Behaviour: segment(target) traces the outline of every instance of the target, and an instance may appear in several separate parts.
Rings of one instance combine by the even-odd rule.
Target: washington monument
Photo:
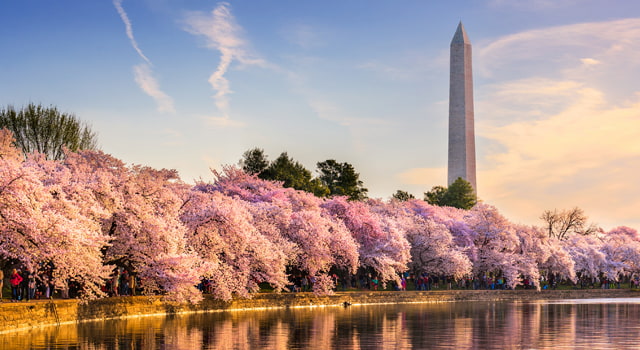
[[[472,67],[472,61],[471,44],[461,21],[450,44],[450,81],[449,104],[449,133],[448,156],[448,184],[450,185],[460,177],[469,182],[477,193],[476,177],[475,142]]]

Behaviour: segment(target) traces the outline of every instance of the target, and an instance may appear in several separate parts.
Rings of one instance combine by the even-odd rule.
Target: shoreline
[[[258,293],[251,299],[235,298],[228,302],[217,300],[207,296],[203,301],[197,304],[175,303],[162,301],[160,296],[115,297],[93,300],[86,303],[73,299],[36,300],[16,303],[6,302],[0,303],[0,334],[58,325],[140,317],[165,316],[178,314],[261,310],[268,309],[329,306],[358,305],[420,303],[430,303],[464,301],[515,301],[615,298],[640,298],[640,289],[573,289],[571,290],[456,290],[422,291],[356,291],[338,292],[329,296],[315,296],[311,293]]]

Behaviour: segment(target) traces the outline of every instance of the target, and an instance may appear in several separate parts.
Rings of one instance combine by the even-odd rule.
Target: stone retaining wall
[[[120,297],[95,300],[87,303],[80,303],[76,300],[44,300],[16,303],[0,303],[0,333],[51,325],[130,317],[197,312],[210,312],[240,309],[317,306],[321,305],[364,304],[430,302],[520,300],[563,299],[605,298],[619,298],[640,297],[640,290],[614,289],[612,290],[564,290],[542,291],[527,290],[505,291],[473,290],[423,291],[389,292],[385,291],[369,292],[340,292],[331,296],[317,297],[310,293],[257,294],[253,299],[237,299],[227,302],[207,298],[197,305],[164,302],[158,297]]]

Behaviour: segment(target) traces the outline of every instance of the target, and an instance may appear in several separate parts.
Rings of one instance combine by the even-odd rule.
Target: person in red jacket
[[[19,295],[20,285],[23,279],[18,272],[17,269],[13,269],[11,274],[10,277],[10,281],[12,292],[12,302],[17,302],[19,297]]]

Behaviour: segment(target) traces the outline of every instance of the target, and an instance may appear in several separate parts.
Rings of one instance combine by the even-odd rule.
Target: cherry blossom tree
[[[113,213],[109,226],[113,239],[106,255],[109,262],[121,267],[140,278],[142,288],[150,292],[162,292],[172,299],[197,301],[198,296],[195,287],[200,280],[199,261],[197,254],[189,249],[186,243],[187,228],[180,219],[180,210],[184,202],[179,193],[187,188],[180,182],[175,170],[162,169],[158,170],[147,167],[133,166],[128,169],[128,178],[123,187],[123,206]],[[174,262],[170,265],[167,261]]]
[[[360,264],[364,268],[371,268],[382,283],[389,281],[399,282],[399,274],[407,270],[410,259],[410,246],[404,233],[392,219],[383,215],[373,212],[368,204],[361,202],[348,201],[346,197],[334,197],[321,205],[334,217],[343,221],[359,245]]]
[[[373,205],[373,210],[386,216],[395,221],[406,236],[410,244],[411,261],[410,268],[417,273],[426,273],[453,277],[459,279],[471,274],[472,268],[471,262],[463,250],[454,243],[452,235],[446,225],[435,221],[432,216],[426,215],[427,211],[413,211],[417,207],[422,207],[420,203],[411,203],[404,201],[393,200],[388,203],[383,203],[379,201],[370,201],[369,204]],[[413,202],[423,202],[417,200]]]
[[[533,226],[519,225],[513,224],[512,226],[520,241],[520,257],[518,261],[518,265],[521,273],[535,281],[540,279],[540,272],[544,270],[549,278],[550,275],[575,282],[576,278],[574,266],[575,265],[569,254],[562,247],[561,240],[555,237],[550,237],[540,228]]]
[[[225,167],[222,172],[214,172],[216,179],[215,183],[209,186],[208,192],[219,191],[238,200],[247,201],[253,219],[251,223],[282,249],[283,254],[289,258],[286,266],[302,271],[315,280],[313,291],[318,294],[331,294],[334,283],[328,275],[332,268],[342,269],[350,273],[354,272],[358,265],[357,243],[341,221],[336,220],[320,206],[323,201],[309,193],[288,188],[283,188],[279,183],[262,180],[253,175],[249,175],[233,167]],[[206,187],[200,184],[200,188]]]
[[[588,279],[592,281],[599,281],[602,273],[613,279],[617,277],[617,267],[613,271],[609,268],[610,264],[606,254],[602,250],[603,243],[602,239],[594,235],[572,235],[566,240],[565,247],[571,256],[575,264],[575,271],[579,278],[584,279]]]
[[[636,230],[625,226],[617,227],[606,233],[603,237],[603,242],[602,251],[607,257],[609,269],[605,274],[610,278],[614,280],[618,280],[618,278],[623,276],[628,277],[634,274],[640,273],[640,236]]]
[[[358,263],[357,244],[343,223],[332,221],[319,210],[309,210],[292,213],[291,220],[285,234],[290,240],[295,243],[298,251],[297,258],[294,263],[295,267],[307,273],[314,280],[313,289],[317,294],[328,294],[335,287],[334,283],[330,278],[326,278],[333,267],[351,274],[355,273]]]
[[[471,259],[474,265],[474,275],[480,276],[486,273],[501,274],[506,278],[506,285],[512,288],[522,283],[522,277],[528,278],[537,286],[539,282],[539,274],[535,260],[531,256],[523,255],[520,239],[517,233],[517,229],[492,206],[480,202],[470,211],[465,218],[469,228],[470,237],[474,244]]]
[[[316,280],[312,288],[316,294],[329,294],[335,283],[328,275],[332,269],[349,276],[355,273],[359,265],[359,247],[358,243],[341,220],[336,220],[326,209],[322,208],[324,200],[303,191],[287,191],[288,206],[283,207],[292,212],[290,221],[283,230],[285,236],[299,248],[298,261],[295,266],[306,272]]]
[[[111,156],[98,151],[67,152],[63,160],[50,160],[38,153],[24,155],[14,147],[11,133],[0,129],[0,259],[22,265],[41,277],[51,278],[57,288],[67,288],[69,282],[77,282],[86,298],[103,296],[101,289],[109,275],[123,269],[137,277],[146,293],[162,294],[171,300],[197,302],[203,297],[196,287],[204,278],[215,298],[228,300],[234,295],[248,297],[259,290],[259,283],[269,283],[276,291],[287,290],[293,274],[311,277],[315,294],[331,294],[335,286],[334,273],[347,278],[357,272],[372,274],[382,282],[397,281],[400,274],[408,269],[458,278],[471,274],[480,277],[488,273],[504,276],[511,289],[527,278],[537,285],[542,274],[574,281],[578,278],[618,280],[640,272],[640,236],[636,230],[620,226],[606,233],[600,230],[590,235],[550,235],[548,229],[511,223],[492,206],[482,203],[469,210],[434,206],[419,200],[353,202],[344,197],[325,199],[247,174],[233,166],[226,166],[220,171],[213,171],[214,183],[183,184],[175,170],[159,169],[136,165],[130,166]]]
[[[467,255],[464,254],[462,250],[454,244],[452,235],[445,225],[437,223],[430,219],[418,218],[415,227],[407,233],[411,246],[412,264],[415,270],[420,270],[425,272],[447,276],[451,276],[456,279],[460,279],[470,274],[472,270],[472,264]]]
[[[452,235],[455,243],[467,255],[475,253],[472,249],[474,244],[471,232],[465,220],[465,216],[468,214],[468,210],[460,209],[453,207],[444,207],[428,204],[427,202],[418,200],[407,201],[404,205],[406,209],[426,219],[430,219],[437,223],[445,225]]]
[[[109,237],[109,243],[103,252],[104,264],[117,274],[122,269],[136,276],[141,282],[140,287],[148,293],[161,293],[171,300],[189,300],[195,302],[200,298],[195,286],[199,281],[199,260],[196,254],[188,249],[185,238],[186,228],[179,219],[179,211],[183,203],[180,193],[189,188],[180,182],[176,172],[172,170],[158,170],[141,166],[127,167],[123,162],[101,152],[84,151],[75,154],[71,153],[66,156],[65,163],[68,173],[62,183],[72,192],[75,199],[83,203],[83,214],[100,223],[103,233]]]
[[[531,233],[528,237],[532,241],[525,241],[526,238],[521,235],[521,242],[524,251],[529,251],[535,255],[539,270],[544,271],[547,278],[558,278],[571,281],[575,283],[577,279],[575,268],[575,263],[568,251],[565,248],[564,241],[554,237],[549,237],[540,229],[536,227],[530,227]]]
[[[42,154],[31,154],[26,161],[12,145],[13,139],[8,131],[0,129],[0,199],[0,257],[19,262],[42,280],[44,270],[50,270],[50,282],[59,288],[67,289],[68,281],[78,282],[82,287],[83,296],[88,297],[102,296],[100,289],[107,270],[102,267],[101,250],[108,244],[100,229],[100,224],[81,214],[81,203],[74,202],[53,179],[52,174],[59,165],[58,161],[46,161]]]
[[[259,290],[259,283],[268,282],[278,290],[284,288],[287,281],[285,273],[287,258],[283,251],[253,226],[252,217],[246,202],[227,196],[219,192],[208,193],[192,190],[181,217],[189,229],[189,244],[203,260],[202,275],[210,281],[213,296],[228,301],[234,293],[246,297]]]

